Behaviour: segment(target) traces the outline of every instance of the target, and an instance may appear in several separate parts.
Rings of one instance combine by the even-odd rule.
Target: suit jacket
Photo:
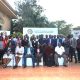
[[[71,47],[75,48],[76,50],[77,42],[77,41],[74,37],[71,41]]]
[[[53,47],[54,43],[54,42],[52,38],[48,38],[48,43],[50,43]],[[50,41],[51,39],[51,43]]]
[[[57,39],[55,39],[57,38],[53,39],[54,45],[55,48],[57,45]]]
[[[48,44],[48,38],[44,38],[44,44]]]
[[[77,48],[80,49],[80,39],[77,39]]]
[[[41,38],[40,37],[39,42],[42,46],[44,43],[44,42],[43,38]]]
[[[58,41],[58,39],[61,44],[62,46],[62,40],[63,39],[59,38],[56,40]]]

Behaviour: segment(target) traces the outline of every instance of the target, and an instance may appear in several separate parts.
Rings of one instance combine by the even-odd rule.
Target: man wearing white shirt
[[[58,46],[55,47],[55,53],[54,57],[56,66],[59,66],[58,59],[59,58],[63,57],[64,59],[64,63],[62,64],[66,67],[68,66],[66,64],[67,60],[67,56],[66,56],[64,47],[60,44],[62,43],[58,43]]]

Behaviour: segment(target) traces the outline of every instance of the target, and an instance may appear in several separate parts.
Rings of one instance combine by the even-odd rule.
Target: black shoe
[[[74,62],[77,63],[77,61]]]
[[[17,68],[17,65],[16,65],[12,67],[14,68],[13,69]]]
[[[8,66],[5,64],[4,63],[3,68],[6,68]]]
[[[33,67],[34,68],[35,68],[34,64]]]
[[[21,66],[24,68],[26,68],[26,66]]]
[[[55,67],[59,67],[59,65],[55,65]]]
[[[69,67],[67,65],[63,65],[65,67]]]
[[[71,58],[69,61],[72,62],[73,62]]]
[[[14,66],[11,68],[15,69],[17,67]]]

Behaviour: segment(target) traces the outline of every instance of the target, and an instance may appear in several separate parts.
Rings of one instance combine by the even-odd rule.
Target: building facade
[[[11,24],[11,19],[16,19],[17,17],[14,10],[13,9],[6,0],[0,0],[0,30],[10,30]]]

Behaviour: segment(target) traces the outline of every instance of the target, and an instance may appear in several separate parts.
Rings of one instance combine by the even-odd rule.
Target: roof
[[[0,0],[0,11],[2,12],[12,19],[18,18],[17,17],[14,10],[6,0]]]

